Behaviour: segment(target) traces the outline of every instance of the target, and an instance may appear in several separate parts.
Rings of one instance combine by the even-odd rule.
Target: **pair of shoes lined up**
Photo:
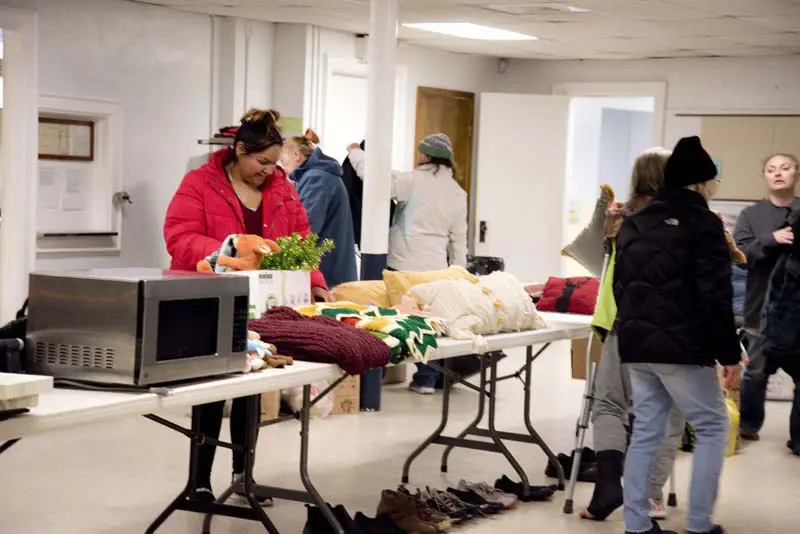
[[[578,469],[578,482],[584,482],[595,483],[597,480],[597,466],[596,453],[591,449],[587,447],[582,450],[581,460]],[[571,456],[562,453],[557,456],[559,462],[564,472],[565,477],[569,480],[575,457],[574,450]],[[555,466],[552,462],[548,462],[545,471],[545,475],[550,478],[558,478],[558,474]]]
[[[449,488],[445,491],[429,488],[412,493],[408,488],[400,486],[397,491],[385,490],[378,508],[378,515],[386,515],[404,532],[411,532],[421,534],[444,532],[456,525],[460,525],[472,520],[490,516],[514,507],[519,500],[515,495],[506,493],[483,482],[474,483],[462,480],[456,488]]]
[[[403,534],[404,531],[399,529],[397,525],[386,515],[379,515],[375,518],[368,517],[359,511],[352,517],[343,505],[331,506],[329,505],[334,516],[341,526],[346,534]],[[334,534],[334,530],[320,509],[307,504],[308,516],[307,521],[303,530],[303,534]]]
[[[529,485],[528,495],[524,496],[524,491],[523,484],[519,482],[515,482],[505,475],[495,481],[494,488],[508,494],[516,496],[519,501],[526,502],[536,502],[549,501],[553,496],[557,489],[557,485],[553,485],[539,486]]]

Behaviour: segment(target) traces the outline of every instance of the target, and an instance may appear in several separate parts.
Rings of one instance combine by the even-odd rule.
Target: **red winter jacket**
[[[229,235],[246,233],[241,205],[225,173],[224,166],[231,156],[230,149],[226,148],[212,154],[208,163],[188,173],[184,178],[168,207],[164,225],[164,235],[168,252],[172,259],[170,269],[194,271],[198,262],[220,248],[223,240]],[[262,189],[263,232],[262,237],[273,240],[296,233],[305,236],[310,233],[307,215],[295,189],[279,167],[265,182]],[[311,275],[312,287],[327,288],[323,275],[318,270]]]

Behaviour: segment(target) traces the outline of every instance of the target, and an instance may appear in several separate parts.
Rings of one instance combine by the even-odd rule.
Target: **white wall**
[[[306,81],[306,60],[309,49],[307,36],[308,26],[299,24],[275,24],[273,69],[272,73],[273,81],[273,97],[272,106],[288,117],[302,117],[304,112],[304,88]]]
[[[133,265],[156,266],[168,264],[161,231],[166,207],[184,173],[187,159],[203,150],[195,141],[209,133],[211,80],[211,25],[209,17],[121,1],[79,0],[4,0],[5,4],[34,9],[39,13],[39,64],[40,94],[120,101],[124,105],[123,188],[129,192],[134,203],[126,211],[122,235],[123,250],[121,256],[85,258],[38,259],[36,269],[68,269],[84,267]]]
[[[506,76],[494,76],[493,82],[495,91],[546,94],[552,93],[553,84],[571,82],[634,82],[667,80],[667,94],[664,143],[670,148],[681,136],[699,133],[699,120],[693,118],[675,117],[675,112],[692,111],[705,113],[726,112],[800,113],[800,99],[797,94],[800,83],[800,56],[785,57],[723,58],[626,61],[535,61],[511,60]]]

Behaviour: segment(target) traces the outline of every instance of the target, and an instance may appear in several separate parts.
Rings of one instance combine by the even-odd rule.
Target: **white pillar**
[[[0,230],[0,324],[12,319],[28,295],[28,275],[34,267],[36,259],[36,200],[38,177],[38,44],[39,40],[38,17],[34,11],[0,7],[0,16],[4,29],[4,106],[2,122],[2,164],[0,171],[2,178],[2,226]]]
[[[368,84],[367,107],[368,114],[365,141],[366,162],[363,195],[362,228],[362,271],[366,279],[376,279],[374,260],[385,259],[388,249],[388,234],[391,193],[391,182],[394,108],[396,68],[398,0],[371,0],[368,51]],[[363,255],[367,257],[366,266]]]

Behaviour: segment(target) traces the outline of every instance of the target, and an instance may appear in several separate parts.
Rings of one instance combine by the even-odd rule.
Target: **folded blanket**
[[[408,357],[419,362],[426,362],[429,355],[438,348],[436,337],[440,334],[440,328],[433,318],[403,313],[396,309],[362,305],[346,302],[323,303],[297,308],[298,313],[309,316],[326,316],[377,335],[392,348],[392,363],[399,363]]]
[[[340,321],[325,316],[307,317],[290,308],[284,307],[276,307],[270,309],[262,318],[251,321],[249,329],[258,333],[263,340],[276,346],[279,353],[291,356],[298,360],[322,363],[331,363],[339,365],[348,375],[360,374],[372,368],[382,368],[391,361],[391,351],[388,345],[367,331],[358,329]]]

